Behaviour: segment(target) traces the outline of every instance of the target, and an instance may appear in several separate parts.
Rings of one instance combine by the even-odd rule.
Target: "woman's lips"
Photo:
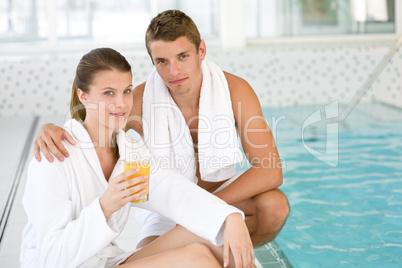
[[[119,118],[124,118],[126,114],[127,113],[111,113],[112,116]]]

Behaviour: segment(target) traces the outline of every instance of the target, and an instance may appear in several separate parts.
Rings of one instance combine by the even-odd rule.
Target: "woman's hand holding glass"
[[[140,172],[140,169],[130,169],[113,178],[109,179],[109,184],[104,194],[100,197],[99,201],[103,212],[107,220],[115,212],[120,209],[128,203],[144,195],[146,191],[146,187],[148,184],[147,180],[147,176],[141,176],[135,177],[128,179],[126,178],[136,174]]]

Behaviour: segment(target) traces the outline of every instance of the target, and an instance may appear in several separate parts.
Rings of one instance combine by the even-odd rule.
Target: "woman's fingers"
[[[228,244],[224,244],[223,251],[223,255],[224,267],[228,267],[230,258],[230,253],[231,253],[233,257],[234,265],[236,268],[245,268],[254,267],[254,258],[255,260],[254,251],[252,245],[249,247],[245,247],[241,248],[236,246],[237,247],[232,247]]]
[[[135,190],[129,189],[128,193],[130,194],[125,197],[128,201],[132,201],[137,199],[145,195],[146,193],[146,187],[147,183],[144,183],[144,184],[137,186],[139,187]]]
[[[244,266],[243,267],[244,255],[243,257],[241,251],[237,250],[239,249],[233,249],[232,247],[231,251],[232,249],[233,259],[234,257],[235,267],[238,268],[243,268]]]
[[[145,175],[146,176],[140,176],[134,177],[127,179],[129,177],[139,173],[139,169],[137,170],[133,169],[124,172],[120,174],[120,175],[109,180],[109,185],[113,187],[116,193],[120,193],[124,191],[126,192],[123,195],[126,193],[132,194],[146,187],[147,183],[145,186],[143,182],[148,182],[149,176]]]
[[[124,194],[128,199],[128,201],[132,201],[137,199],[145,195],[147,191],[146,189],[149,183],[148,178],[149,180],[149,176],[138,176],[140,177],[135,177],[128,180],[124,183],[124,184],[128,185],[124,192]]]
[[[124,183],[126,186],[127,187],[123,187],[128,190],[137,189],[137,186],[141,186],[146,184],[147,186],[148,182],[148,176],[140,176],[128,180],[128,181]]]
[[[132,178],[128,179],[127,178],[135,175],[139,173],[140,171],[139,167],[138,169],[131,169],[123,172],[117,176],[109,180],[109,184],[117,184],[122,183],[126,181],[131,179]]]
[[[143,196],[146,192],[146,188],[148,184],[148,181],[144,178],[139,177],[134,179],[129,179],[137,182],[133,184],[131,183],[128,184],[124,183],[119,184],[119,188],[116,188],[116,190],[114,194],[116,199],[121,201],[121,205],[124,205],[129,202],[139,198],[139,197]],[[129,186],[127,187],[122,187],[124,186]]]
[[[117,176],[112,178],[108,182],[109,184],[104,194],[100,197],[99,201],[101,205],[102,210],[107,220],[115,211],[118,210],[129,202],[139,198],[145,194],[148,183],[142,183],[148,180],[146,176],[131,177],[133,178],[127,179],[127,178],[139,173],[141,169],[132,169],[123,172]]]
[[[255,258],[255,254],[253,245],[251,245],[251,266],[249,267],[254,267]]]
[[[254,255],[254,251],[253,247],[249,248],[242,248],[244,249],[236,248],[231,248],[231,252],[233,256],[235,265],[236,268],[241,267],[241,268],[245,268],[254,267],[254,261],[255,257]]]
[[[250,268],[252,264],[251,260],[251,256],[249,251],[248,248],[246,248],[243,250],[242,257],[243,263],[243,267],[248,268],[249,266]]]
[[[229,263],[230,255],[230,246],[226,243],[225,242],[223,249],[223,257],[224,265],[222,266],[227,267],[228,267]]]
[[[110,179],[108,188],[105,193],[102,199],[102,204],[104,205],[106,213],[105,215],[110,215],[110,212],[116,211],[129,202],[139,198],[145,194],[149,176],[142,176],[132,177],[140,172],[140,169],[132,169],[126,171],[115,177]]]

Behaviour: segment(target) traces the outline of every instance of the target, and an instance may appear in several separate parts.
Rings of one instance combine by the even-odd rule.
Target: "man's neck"
[[[170,89],[169,91],[173,99],[180,110],[184,110],[190,109],[194,110],[194,109],[198,110],[199,109],[199,105],[201,86],[198,90],[194,89],[193,89],[189,92],[182,95],[173,93]]]

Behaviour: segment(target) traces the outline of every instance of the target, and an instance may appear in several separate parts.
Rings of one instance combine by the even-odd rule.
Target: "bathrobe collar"
[[[89,164],[96,174],[98,178],[102,178],[102,182],[107,188],[107,182],[102,170],[99,159],[96,153],[95,147],[87,131],[82,124],[75,119],[71,119],[65,123],[64,127],[73,137],[77,142],[76,147],[81,148],[83,153]],[[111,174],[111,178],[123,172],[123,162],[125,154],[126,142],[125,132],[121,130],[117,130],[117,141],[119,148],[119,152],[120,156]]]

